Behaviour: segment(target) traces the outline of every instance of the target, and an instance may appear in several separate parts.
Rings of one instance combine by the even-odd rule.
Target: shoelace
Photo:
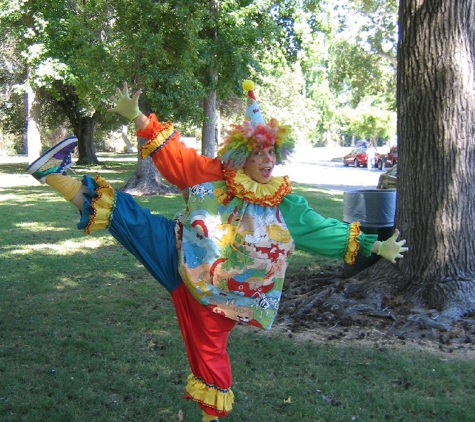
[[[67,170],[71,171],[74,174],[76,174],[74,170],[71,168],[73,164],[71,157],[71,155],[70,155],[63,161],[62,166],[62,172],[65,173],[66,173]]]

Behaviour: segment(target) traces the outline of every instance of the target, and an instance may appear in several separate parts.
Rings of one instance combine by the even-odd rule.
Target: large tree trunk
[[[39,126],[40,116],[40,105],[37,99],[35,90],[30,85],[29,68],[28,71],[25,97],[26,107],[26,148],[29,161],[31,163],[41,155],[41,142]]]
[[[178,189],[176,187],[166,184],[163,180],[160,173],[156,168],[151,158],[149,157],[144,160],[140,159],[140,148],[145,144],[145,139],[139,137],[138,142],[139,150],[138,154],[139,156],[135,173],[129,179],[123,189],[126,192],[134,196],[159,195],[169,193],[178,193]]]
[[[441,310],[448,316],[457,317],[475,309],[475,233],[474,224],[475,210],[474,167],[475,151],[475,83],[475,2],[471,0],[400,0],[400,30],[397,91],[399,156],[397,224],[411,249],[400,266],[401,271],[410,282],[408,297],[417,303]]]
[[[208,97],[204,101],[204,110],[205,118],[203,123],[202,132],[202,154],[208,157],[215,158],[215,138],[216,122],[216,90],[214,90],[209,93]]]
[[[437,322],[429,318],[416,318],[414,323],[445,327],[448,320],[461,317],[475,310],[475,231],[473,223],[475,219],[475,168],[473,164],[475,157],[475,0],[400,0],[400,33],[398,55],[397,103],[398,109],[398,199],[396,214],[396,225],[407,240],[410,250],[396,267],[383,259],[360,274],[339,294],[333,295],[325,301],[324,308],[345,316],[377,310],[386,299],[403,295],[405,302],[428,309],[436,309],[442,314]]]
[[[64,113],[68,118],[73,128],[74,133],[78,140],[78,164],[85,165],[100,163],[97,158],[93,140],[94,132],[96,123],[96,119],[95,115],[91,116],[86,116],[82,113],[79,99],[74,86],[64,85],[61,80],[54,83],[55,89],[60,93],[60,98],[58,102]]]
[[[217,94],[216,89],[218,81],[218,73],[212,60],[208,66],[207,82],[208,90],[208,95],[204,101],[204,118],[202,130],[202,154],[208,157],[215,158],[216,131],[216,126]],[[218,33],[217,28],[215,23],[220,11],[220,0],[209,0],[208,8],[209,12],[209,18],[210,26],[205,30],[211,44],[217,44]]]
[[[74,121],[74,132],[78,140],[78,158],[77,163],[83,165],[97,164],[99,162],[96,156],[95,146],[93,141],[95,126],[95,117],[83,116],[81,117],[77,117]]]

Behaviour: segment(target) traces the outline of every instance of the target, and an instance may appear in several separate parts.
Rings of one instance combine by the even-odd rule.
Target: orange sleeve
[[[224,179],[221,164],[218,158],[213,159],[205,156],[199,155],[195,149],[186,147],[186,145],[180,141],[180,134],[174,128],[171,122],[163,124],[159,122],[154,113],[149,116],[150,122],[146,128],[137,132],[137,136],[147,139],[147,141],[141,149],[141,158],[146,158],[151,155],[153,161],[158,170],[167,181],[175,185],[181,190],[203,182],[220,180]]]

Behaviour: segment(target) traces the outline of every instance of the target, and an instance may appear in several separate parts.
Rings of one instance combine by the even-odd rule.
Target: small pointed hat
[[[266,124],[263,117],[258,103],[256,99],[253,91],[254,85],[253,81],[249,80],[244,80],[242,84],[243,89],[248,92],[248,97],[252,100],[251,104],[247,107],[246,112],[246,116],[251,122],[252,126],[260,124]]]
[[[235,169],[241,169],[253,149],[258,146],[262,148],[274,146],[278,165],[286,161],[292,152],[295,145],[290,132],[290,127],[285,125],[280,125],[276,119],[270,119],[269,123],[265,122],[254,94],[254,83],[249,80],[245,80],[242,85],[248,96],[252,101],[246,110],[246,120],[242,125],[236,124],[232,124],[230,129],[227,130],[224,140],[218,151],[218,156],[225,167]]]

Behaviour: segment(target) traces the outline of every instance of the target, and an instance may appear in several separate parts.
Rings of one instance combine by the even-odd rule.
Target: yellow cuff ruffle
[[[94,180],[99,186],[95,191],[95,196],[91,201],[91,206],[93,211],[89,216],[89,221],[84,230],[88,235],[95,231],[108,228],[111,220],[111,216],[115,206],[116,198],[114,190],[107,181],[100,176],[96,176]]]
[[[226,390],[222,390],[215,386],[206,384],[205,382],[191,374],[187,378],[186,390],[187,396],[194,401],[202,404],[216,410],[218,412],[223,415],[227,414],[232,410],[234,402],[234,394],[230,388]]]
[[[357,238],[361,235],[360,222],[354,222],[350,224],[350,232],[347,250],[346,254],[344,259],[347,264],[353,265],[355,261],[356,256],[360,247],[360,244]]]
[[[149,139],[140,149],[141,159],[145,159],[157,150],[164,146],[169,139],[178,134],[174,129],[173,125],[170,121],[164,124],[160,123],[154,114],[151,114],[149,123],[146,129],[140,130],[137,132],[137,136]]]

